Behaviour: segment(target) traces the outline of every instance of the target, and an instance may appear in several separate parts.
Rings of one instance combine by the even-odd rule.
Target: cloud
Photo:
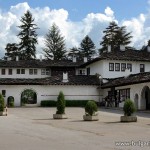
[[[86,15],[84,19],[78,22],[74,22],[69,19],[69,14],[67,10],[63,9],[51,9],[48,7],[39,8],[41,7],[33,8],[31,8],[26,1],[25,3],[24,3],[20,3],[14,6],[11,6],[8,12],[3,12],[3,10],[0,11],[0,22],[1,26],[0,31],[0,56],[4,56],[5,51],[5,47],[7,43],[14,43],[14,42],[18,43],[19,41],[17,35],[19,32],[19,28],[16,26],[19,26],[21,17],[27,10],[30,10],[33,16],[34,19],[35,17],[35,22],[39,28],[37,31],[38,35],[37,55],[39,56],[42,51],[43,46],[44,48],[44,37],[48,30],[54,22],[57,24],[60,29],[63,36],[65,37],[67,49],[72,48],[74,46],[79,46],[81,42],[82,39],[87,35],[89,35],[94,42],[97,48],[101,47],[100,46],[99,44],[102,39],[103,35],[103,31],[109,24],[109,22],[115,20],[120,26],[122,25],[126,25],[127,27],[128,32],[131,31],[133,36],[132,42],[132,46],[139,48],[143,45],[146,40],[150,39],[150,26],[149,28],[150,15],[149,13],[145,14],[141,14],[137,17],[132,18],[128,20],[117,20],[115,17],[114,12],[110,7],[106,7],[106,8],[103,13],[90,13]]]

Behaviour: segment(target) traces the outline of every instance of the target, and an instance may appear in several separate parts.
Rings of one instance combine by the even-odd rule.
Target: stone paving
[[[0,116],[0,136],[1,134],[0,143],[0,150],[138,150],[140,149],[145,150],[150,149],[150,113],[141,112],[137,113],[138,117],[138,123],[120,123],[120,117],[123,111],[119,110],[100,109],[99,114],[99,121],[91,122],[86,122],[82,119],[84,112],[84,108],[66,108],[66,113],[69,119],[59,120],[52,120],[53,113],[56,113],[56,108],[42,108],[39,107],[35,108],[11,108],[7,111],[9,112],[8,116]],[[121,145],[122,146],[116,146]]]

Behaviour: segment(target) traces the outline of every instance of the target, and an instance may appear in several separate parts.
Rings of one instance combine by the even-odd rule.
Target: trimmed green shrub
[[[90,100],[65,100],[66,102],[66,107],[85,107],[87,102]],[[56,102],[58,101],[52,100],[42,100],[41,103],[41,107],[56,107]]]
[[[41,101],[41,107],[56,107],[56,101],[52,100],[45,100]]]
[[[85,111],[87,115],[91,115],[91,116],[95,114],[96,111],[97,113],[97,108],[98,110],[97,105],[94,101],[88,101],[85,107]]]
[[[57,109],[56,114],[65,114],[65,98],[63,92],[61,91],[58,96],[57,101]]]
[[[4,107],[5,103],[4,105],[4,99],[1,93],[0,96],[0,111],[4,111],[4,110],[5,105]]]
[[[89,101],[87,100],[66,100],[66,107],[85,107],[87,102]]]
[[[124,115],[127,116],[131,116],[136,110],[136,108],[132,100],[128,99],[127,100],[126,99],[123,107]]]

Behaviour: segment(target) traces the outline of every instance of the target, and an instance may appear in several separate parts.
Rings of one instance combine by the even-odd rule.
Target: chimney
[[[84,62],[87,62],[87,57],[84,57]]]
[[[150,46],[147,46],[147,52],[150,52]]]
[[[7,60],[10,61],[12,60],[11,57],[8,57]]]
[[[108,45],[107,50],[109,52],[111,52],[111,45]]]
[[[40,55],[40,60],[42,63],[42,55]]]
[[[76,56],[73,55],[73,62],[76,62]]]
[[[16,61],[19,61],[19,56],[16,56]]]
[[[125,51],[125,46],[124,45],[120,45],[120,51]]]
[[[68,82],[68,73],[67,72],[63,72],[63,81],[61,81],[65,83]]]

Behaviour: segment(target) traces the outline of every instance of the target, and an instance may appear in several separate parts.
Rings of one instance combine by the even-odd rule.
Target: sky
[[[97,49],[100,48],[100,42],[103,36],[103,30],[108,26],[111,21],[115,21],[120,26],[126,26],[128,32],[132,32],[132,42],[130,46],[134,46],[135,48],[140,49],[143,45],[147,44],[147,42],[150,38],[150,0],[25,0],[0,0],[0,57],[4,57],[5,49],[7,43],[19,43],[19,38],[16,36],[20,31],[18,27],[20,23],[21,16],[29,9],[35,19],[35,22],[39,28],[37,32],[38,34],[37,57],[42,54],[42,49],[44,46],[44,38],[49,29],[54,22],[56,23],[65,39],[66,43],[66,47],[68,50],[74,46],[79,47],[82,40],[86,35],[89,35],[95,44]]]

